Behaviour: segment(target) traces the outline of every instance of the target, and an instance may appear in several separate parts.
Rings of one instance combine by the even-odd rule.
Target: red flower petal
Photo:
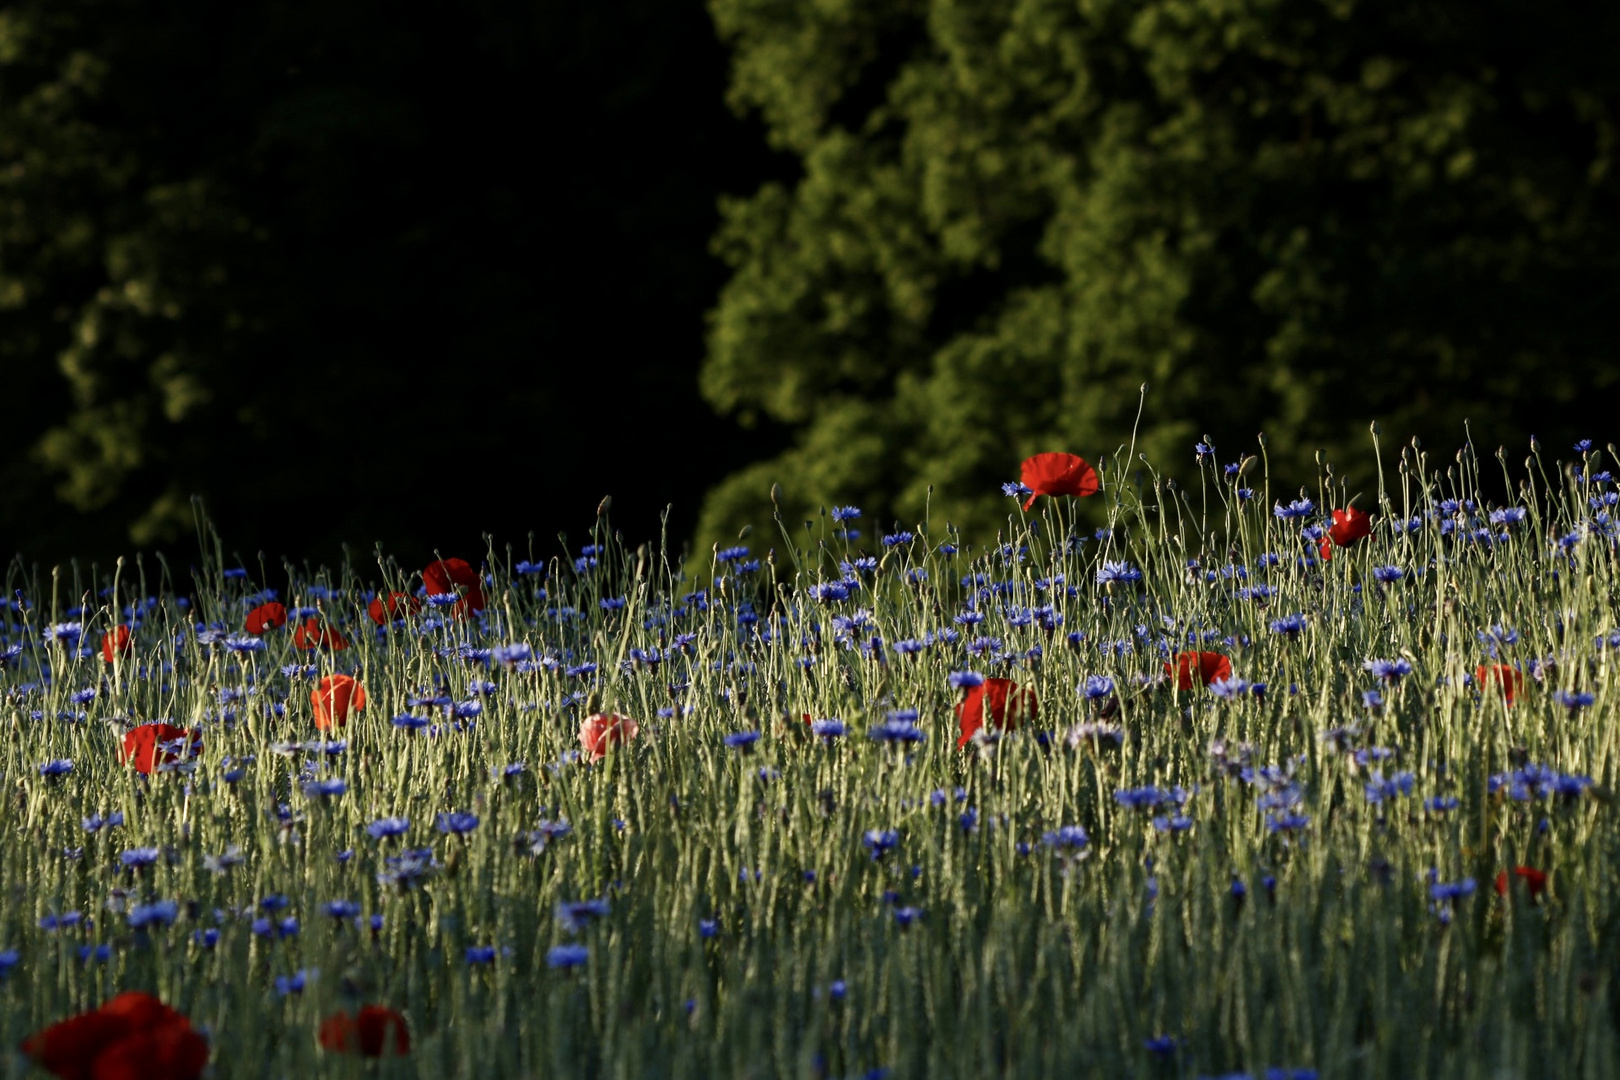
[[[1523,675],[1519,670],[1509,665],[1497,664],[1495,665],[1481,665],[1476,668],[1475,677],[1482,691],[1491,683],[1497,683],[1507,704],[1512,705],[1516,699],[1516,695],[1523,689]]]
[[[403,592],[391,592],[383,596],[378,596],[371,601],[368,607],[368,616],[380,627],[405,615],[416,613],[420,608],[420,603],[415,597]]]
[[[1186,691],[1198,685],[1207,686],[1216,681],[1230,679],[1232,674],[1230,660],[1222,654],[1215,652],[1176,653],[1174,664],[1164,663],[1165,674],[1176,678],[1178,690]]]
[[[1034,720],[1038,713],[1038,703],[1034,689],[1018,688],[1012,680],[1001,678],[987,678],[983,684],[969,689],[964,699],[956,708],[961,733],[958,742],[959,748],[967,745],[986,723],[985,716],[988,710],[990,728],[1000,731],[1014,730],[1022,722]]]
[[[180,755],[172,751],[159,752],[159,744],[170,743],[190,735],[190,743],[194,753],[201,748],[201,740],[199,735],[184,728],[166,723],[158,722],[137,726],[124,735],[120,760],[144,775],[152,773],[158,764],[179,760]]]
[[[285,606],[277,602],[268,602],[252,609],[246,616],[244,627],[247,633],[256,636],[262,635],[269,630],[283,627],[289,619]]]
[[[1324,560],[1330,560],[1332,546],[1348,547],[1370,535],[1372,531],[1371,517],[1366,513],[1354,508],[1332,510],[1332,524],[1325,535],[1319,543],[1319,553]]]
[[[295,628],[293,638],[295,647],[302,650],[311,651],[319,649],[327,649],[333,651],[345,651],[349,646],[348,641],[341,633],[322,623],[318,617],[313,616]]]
[[[350,711],[362,711],[366,703],[366,694],[362,685],[351,676],[344,674],[335,674],[323,678],[315,689],[311,691],[311,699],[317,728],[324,731],[336,727],[344,727]]]
[[[189,1019],[149,995],[131,991],[114,997],[99,1009],[70,1018],[25,1039],[21,1048],[47,1070],[66,1080],[196,1080],[207,1063],[208,1043],[190,1027]]]
[[[1023,506],[1026,511],[1030,509],[1036,497],[1042,495],[1057,496],[1061,495],[1088,496],[1096,493],[1101,487],[1094,469],[1085,460],[1074,454],[1054,452],[1035,454],[1023,462],[1021,469],[1021,483],[1033,492]]]
[[[321,1025],[319,1039],[322,1046],[331,1052],[356,1053],[369,1057],[376,1057],[388,1054],[403,1056],[410,1052],[410,1040],[405,1018],[396,1011],[382,1006],[366,1005],[353,1018],[347,1012],[340,1012],[326,1019]],[[390,1040],[390,1028],[394,1036]]]
[[[120,657],[132,655],[133,651],[132,631],[128,625],[117,625],[109,630],[102,639],[101,650],[105,663],[112,663]]]
[[[429,595],[440,595],[455,591],[455,587],[472,588],[479,586],[479,575],[465,560],[459,558],[441,559],[431,564],[422,571],[424,585]]]
[[[579,737],[582,749],[592,762],[604,757],[609,747],[626,743],[636,736],[639,726],[635,720],[614,714],[595,714],[584,719],[581,723]]]

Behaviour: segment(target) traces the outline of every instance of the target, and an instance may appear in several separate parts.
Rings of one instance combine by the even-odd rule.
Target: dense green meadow
[[[1001,537],[959,536],[944,522],[878,523],[840,507],[682,565],[655,546],[627,548],[604,506],[588,543],[462,553],[480,576],[424,596],[422,573],[383,557],[330,571],[241,564],[222,552],[193,569],[133,557],[116,567],[10,568],[1,633],[6,798],[0,802],[0,1040],[8,1045],[127,989],[154,993],[208,1035],[214,1076],[631,1077],[1266,1076],[1608,1076],[1620,1071],[1616,787],[1620,767],[1616,489],[1602,450],[1433,463],[1409,447],[1355,503],[1373,514],[1372,535],[1341,547],[1322,532],[1353,498],[1326,471],[1316,491],[1270,491],[1265,459],[1201,453],[1194,480],[1172,484],[1122,452],[1098,463],[1100,494],[1012,501]],[[322,1021],[367,1003],[398,1010],[409,1027],[410,1053],[373,1061],[321,1047]],[[119,760],[127,731],[159,719],[195,732],[157,746],[149,776]],[[343,673],[365,689],[343,727],[317,730],[318,686]],[[592,762],[579,733],[593,713],[633,719],[636,732]],[[287,621],[249,636],[244,620],[274,601]],[[980,734],[959,747],[963,701],[985,711]],[[998,722],[989,690],[1016,683]]]

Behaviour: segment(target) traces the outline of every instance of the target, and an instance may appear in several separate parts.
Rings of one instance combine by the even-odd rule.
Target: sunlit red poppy
[[[102,638],[101,650],[104,661],[109,664],[120,658],[133,654],[133,635],[129,626],[120,624],[111,628]]]
[[[1532,899],[1538,898],[1545,889],[1548,875],[1544,872],[1528,866],[1513,867],[1512,874],[1523,880]],[[1510,879],[1508,870],[1501,870],[1495,879],[1495,889],[1498,895],[1506,896],[1509,891]]]
[[[1509,665],[1498,664],[1494,665],[1481,665],[1476,668],[1475,678],[1483,691],[1492,683],[1498,686],[1507,704],[1511,705],[1516,701],[1516,696],[1523,688],[1523,675],[1519,670]]]
[[[207,1063],[208,1044],[184,1015],[142,992],[126,992],[106,1002],[100,1008],[54,1024],[24,1040],[20,1048],[46,1070],[65,1080],[197,1080]]]
[[[336,674],[324,677],[310,695],[317,728],[323,730],[345,726],[349,713],[363,710],[366,703],[366,694],[363,686],[351,676],[344,674]]]
[[[267,602],[249,611],[246,617],[244,627],[247,633],[259,637],[270,630],[279,628],[287,624],[288,616],[285,606],[278,602]]]
[[[410,594],[397,591],[378,596],[371,601],[367,610],[369,617],[379,626],[385,626],[390,622],[417,612],[420,608],[420,602]]]
[[[1055,452],[1035,454],[1023,461],[1021,469],[1021,483],[1032,492],[1022,508],[1027,512],[1032,506],[1039,495],[1057,496],[1061,495],[1086,496],[1095,494],[1101,487],[1094,469],[1085,460],[1074,454]]]
[[[583,751],[592,762],[604,757],[609,747],[626,743],[636,736],[639,726],[635,720],[615,714],[594,714],[582,720],[579,731],[579,738]]]
[[[1333,546],[1348,547],[1370,535],[1372,531],[1371,517],[1366,513],[1354,508],[1332,510],[1332,524],[1319,542],[1319,554],[1325,560],[1330,560]]]
[[[487,604],[478,572],[464,560],[457,558],[437,560],[422,571],[424,586],[429,595],[444,595],[459,592],[461,598],[452,608],[452,614],[458,618],[467,618],[472,613],[484,610]]]
[[[404,1017],[395,1010],[375,1005],[365,1005],[353,1016],[341,1011],[323,1021],[319,1034],[320,1045],[328,1051],[343,1053],[356,1053],[369,1057],[393,1055],[404,1056],[410,1052],[410,1037]]]
[[[201,736],[185,728],[166,723],[158,722],[138,726],[125,733],[122,743],[121,761],[134,767],[139,773],[150,775],[159,764],[180,760],[181,755],[178,751],[184,747],[173,745],[189,737],[189,748],[192,755],[201,751]],[[168,749],[160,748],[167,743]]]
[[[1017,687],[1012,680],[1001,678],[988,678],[983,683],[968,690],[964,699],[956,708],[961,732],[958,742],[959,747],[966,746],[985,725],[987,711],[989,727],[999,731],[1011,730],[1023,723],[1035,719],[1038,713],[1038,703],[1034,689]]]
[[[293,641],[296,648],[308,651],[323,649],[334,651],[345,651],[349,646],[348,641],[340,632],[325,624],[317,617],[312,617],[295,627]]]
[[[1164,666],[1165,675],[1175,677],[1178,690],[1190,690],[1197,686],[1207,686],[1214,682],[1231,678],[1232,672],[1230,660],[1225,656],[1216,652],[1176,653],[1173,666],[1167,662]]]

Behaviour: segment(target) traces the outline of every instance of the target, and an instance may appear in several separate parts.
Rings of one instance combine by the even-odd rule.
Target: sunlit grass
[[[416,591],[422,579],[387,559],[314,573],[214,559],[192,572],[134,559],[113,571],[11,569],[2,643],[22,646],[6,667],[1,946],[18,954],[0,989],[0,1035],[10,1042],[127,988],[153,991],[210,1031],[217,1075],[703,1076],[1209,1075],[1281,1067],[1337,1076],[1607,1075],[1615,1071],[1616,839],[1615,536],[1598,452],[1562,471],[1534,459],[1509,476],[1523,521],[1484,505],[1472,456],[1436,474],[1408,450],[1360,504],[1379,515],[1373,536],[1322,561],[1300,533],[1350,497],[1326,475],[1305,518],[1279,519],[1259,460],[1229,478],[1210,457],[1190,487],[1108,461],[1098,497],[1041,501],[981,548],[936,521],[878,527],[862,518],[792,522],[684,578],[658,549],[627,549],[600,516],[588,549],[484,552],[487,608],[468,621],[437,605],[378,629],[364,611],[376,590]],[[958,750],[954,672],[1009,678],[1038,695],[1036,720]],[[368,1065],[318,1048],[320,1020],[367,1002],[398,1008],[411,1024],[411,1055]],[[202,731],[196,766],[143,778],[118,761],[124,730],[158,718]],[[226,640],[267,590],[351,642],[343,652],[295,650],[292,624],[264,634],[262,652]],[[1227,698],[1163,678],[1170,654],[1203,649],[1229,656],[1234,676],[1266,687]],[[310,689],[339,671],[359,679],[369,700],[341,731],[316,731]],[[595,711],[635,718],[640,734],[593,765],[579,758],[581,719]],[[1533,764],[1592,781],[1546,797],[1490,779]],[[1115,794],[1149,785],[1191,793],[1184,804],[1133,809]],[[884,743],[868,729],[915,710],[923,741]],[[1514,704],[1474,671],[1499,662],[1524,672]],[[175,924],[132,930],[133,906],[174,899]],[[1522,865],[1550,875],[1539,898],[1519,879],[1499,898],[1496,874]],[[104,662],[101,636],[116,624],[134,624],[132,654]],[[556,905],[596,897],[610,910],[573,927]],[[1364,667],[1370,659],[1406,660],[1411,674],[1385,681]],[[583,966],[553,967],[551,949],[586,946]],[[476,814],[470,832],[440,832],[439,814]],[[406,817],[404,836],[375,840],[368,825]],[[817,738],[802,717],[843,722],[845,735]],[[1125,563],[1142,578],[1097,582],[1104,564]],[[40,919],[74,910],[90,921],[47,931]],[[150,868],[126,869],[122,853],[158,848]],[[336,778],[342,794],[305,793],[309,781]],[[1088,675],[1111,678],[1114,690],[1083,696]],[[124,824],[87,831],[84,819],[117,813]],[[524,661],[481,650],[527,643]],[[1270,624],[1299,613],[1304,629],[1277,633]],[[322,910],[339,899],[360,909],[339,919]]]

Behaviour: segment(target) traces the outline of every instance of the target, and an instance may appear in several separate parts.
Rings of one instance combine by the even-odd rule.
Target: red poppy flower
[[[191,1026],[188,1018],[149,995],[136,991],[116,996],[96,1010],[61,1021],[25,1039],[21,1048],[46,1070],[65,1080],[198,1080],[208,1059],[208,1044]]]
[[[350,712],[362,711],[366,703],[366,694],[362,685],[351,676],[344,674],[335,674],[323,678],[315,689],[311,691],[311,699],[317,728],[324,731],[336,727],[343,727]]]
[[[456,558],[438,560],[422,571],[424,585],[429,595],[442,595],[461,592],[461,599],[452,607],[452,614],[459,618],[466,618],[472,613],[484,610],[487,604],[478,572],[464,560]]]
[[[308,651],[323,649],[334,651],[345,651],[349,646],[347,639],[336,630],[325,624],[317,617],[312,616],[305,622],[298,625],[294,631],[293,641],[296,648]]]
[[[609,747],[626,743],[636,736],[639,726],[635,720],[613,714],[597,714],[585,718],[580,724],[579,737],[582,748],[591,761],[597,761],[604,757]]]
[[[1354,508],[1332,510],[1333,523],[1319,542],[1319,554],[1325,560],[1330,560],[1333,546],[1348,547],[1370,535],[1372,531],[1370,515]]]
[[[110,629],[102,639],[101,650],[104,661],[109,664],[121,657],[127,657],[134,652],[131,628],[121,624]]]
[[[1215,652],[1176,653],[1174,666],[1167,662],[1164,666],[1165,674],[1176,678],[1178,690],[1189,691],[1198,685],[1207,686],[1214,682],[1231,678],[1232,672],[1230,660],[1222,654]]]
[[[1548,875],[1544,872],[1528,866],[1518,866],[1513,868],[1512,874],[1524,880],[1532,900],[1538,898],[1545,889]],[[1503,869],[1496,877],[1495,888],[1498,895],[1507,896],[1509,889],[1509,872]]]
[[[1046,452],[1027,458],[1021,465],[1021,483],[1032,492],[1022,508],[1027,512],[1039,495],[1056,496],[1060,495],[1087,496],[1095,494],[1101,487],[1094,469],[1085,460],[1074,454],[1053,452]]]
[[[991,728],[1000,731],[1015,729],[1020,723],[1035,719],[1039,710],[1036,695],[1032,689],[1018,688],[1013,681],[1002,678],[988,678],[981,685],[970,688],[963,700],[956,708],[961,732],[958,742],[959,747],[966,746],[983,727],[987,710]]]
[[[1507,704],[1511,705],[1515,702],[1516,696],[1523,688],[1523,675],[1519,670],[1509,665],[1498,664],[1494,665],[1481,665],[1476,668],[1475,677],[1482,690],[1490,683],[1494,682],[1499,686]]]
[[[247,615],[245,621],[245,629],[248,634],[259,636],[272,629],[280,628],[288,622],[288,616],[285,606],[277,602],[268,602],[252,609]]]
[[[353,1016],[341,1011],[329,1017],[322,1023],[319,1034],[320,1045],[328,1051],[343,1053],[358,1053],[369,1058],[390,1055],[406,1056],[410,1049],[410,1038],[404,1017],[395,1010],[375,1005],[365,1005]]]
[[[403,592],[391,592],[383,596],[378,596],[371,601],[367,609],[369,617],[379,626],[384,626],[392,621],[407,615],[416,613],[420,608],[420,603],[415,597]]]
[[[170,744],[190,736],[190,751],[194,754],[201,751],[200,735],[185,728],[166,723],[158,722],[138,726],[125,733],[122,743],[121,761],[132,766],[143,775],[150,775],[160,763],[178,761],[181,755],[173,749],[159,750],[160,744]]]

